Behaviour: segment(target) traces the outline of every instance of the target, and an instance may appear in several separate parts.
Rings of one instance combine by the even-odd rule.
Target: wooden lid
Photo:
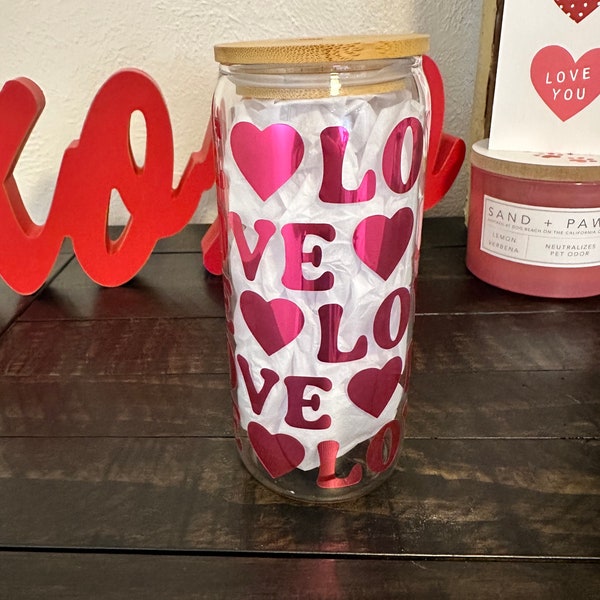
[[[339,62],[400,58],[425,54],[429,49],[429,36],[420,34],[406,34],[402,35],[374,35],[270,40],[239,42],[219,44],[214,47],[215,60],[224,65],[243,64],[293,64]]]
[[[474,144],[471,156],[471,165],[489,172],[515,178],[542,181],[569,182],[595,182],[600,183],[600,155],[587,155],[544,152],[529,152],[490,150],[488,146],[489,140],[485,139]]]

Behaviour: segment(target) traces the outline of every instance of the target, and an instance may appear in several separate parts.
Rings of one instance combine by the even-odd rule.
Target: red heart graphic
[[[255,422],[250,422],[248,426],[248,437],[253,448],[262,465],[273,478],[278,478],[290,472],[298,466],[304,458],[305,452],[303,445],[294,437],[284,434],[271,434],[266,428]]]
[[[294,302],[284,299],[275,299],[271,301],[266,301],[257,293],[250,291],[246,291],[241,294],[240,301],[240,306],[243,317],[251,332],[268,355],[271,355],[290,343],[298,336],[304,325],[304,316],[301,310]]]
[[[381,215],[368,217],[358,224],[353,236],[353,243],[356,254],[367,266],[385,280],[387,280],[402,258],[406,250],[412,235],[414,220],[413,211],[407,207],[399,210],[391,219]]]
[[[353,376],[348,385],[348,395],[351,401],[359,408],[376,418],[379,417],[389,402],[400,380],[402,373],[402,361],[401,357],[395,357],[386,363],[382,369],[370,368],[359,372]]]
[[[600,0],[554,0],[558,7],[570,18],[577,23],[579,23],[591,14],[596,9],[600,6]]]
[[[531,80],[538,94],[545,103],[562,121],[566,121],[581,111],[594,101],[600,93],[600,48],[593,49],[587,52],[576,62],[568,51],[560,46],[553,45],[541,49],[533,58],[530,71]]]
[[[304,151],[304,145],[301,137],[293,127],[285,124],[272,124],[262,131],[250,122],[239,122],[232,129],[230,139],[233,157],[240,170],[250,185],[264,202],[293,176],[302,161]]]

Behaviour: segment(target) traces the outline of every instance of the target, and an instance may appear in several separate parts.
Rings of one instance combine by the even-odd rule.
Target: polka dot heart
[[[600,0],[577,0],[573,1],[563,0],[554,0],[558,7],[570,18],[577,23],[581,22],[600,6]]]

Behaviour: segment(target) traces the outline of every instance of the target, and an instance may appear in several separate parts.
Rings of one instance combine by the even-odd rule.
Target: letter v
[[[243,356],[238,354],[237,358],[246,386],[254,414],[260,415],[267,397],[275,384],[279,381],[279,377],[277,373],[267,368],[263,368],[260,373],[264,380],[263,388],[257,390],[251,376],[249,363]]]
[[[248,280],[254,281],[258,267],[267,244],[275,232],[276,228],[274,224],[270,221],[261,219],[256,221],[254,225],[254,229],[258,235],[258,239],[253,251],[250,250],[244,232],[244,226],[239,215],[232,211],[229,216],[230,223],[238,248],[242,262],[244,272]]]

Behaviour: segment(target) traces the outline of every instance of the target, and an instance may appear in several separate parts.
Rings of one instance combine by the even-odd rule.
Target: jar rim
[[[245,64],[286,64],[336,62],[348,62],[364,60],[399,58],[423,55],[429,51],[429,36],[424,34],[411,33],[392,35],[364,35],[264,40],[225,43],[214,45],[214,59],[222,65]]]

